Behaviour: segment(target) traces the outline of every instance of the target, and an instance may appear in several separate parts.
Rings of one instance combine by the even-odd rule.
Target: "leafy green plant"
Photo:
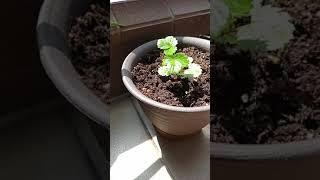
[[[177,76],[185,78],[196,78],[200,76],[202,72],[201,66],[193,62],[193,58],[189,57],[185,54],[180,52],[176,54],[177,50],[177,46],[178,42],[177,39],[172,36],[169,36],[163,39],[159,39],[157,42],[157,47],[162,50],[164,51],[164,57],[162,61],[162,63],[158,70],[159,75],[164,76]]]
[[[213,30],[211,33],[213,37],[217,42],[234,44],[239,46],[241,49],[254,51],[259,50],[268,50],[270,51],[280,49],[293,38],[294,25],[290,22],[291,18],[288,13],[283,12],[280,8],[274,7],[270,5],[262,5],[262,0],[241,0],[237,1],[231,0],[215,0],[213,3],[214,14],[212,20]],[[236,21],[245,17],[250,18],[250,23],[237,25]]]

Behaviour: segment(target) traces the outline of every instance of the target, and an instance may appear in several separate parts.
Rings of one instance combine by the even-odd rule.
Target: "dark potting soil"
[[[109,22],[109,9],[107,3],[109,2],[98,1],[92,4],[85,14],[75,19],[72,25],[71,29],[69,33],[69,43],[71,48],[72,54],[72,62],[75,68],[79,74],[84,84],[90,89],[106,103],[110,94],[109,63],[110,65],[108,49],[110,40],[109,37],[109,31],[110,27]]]
[[[146,96],[154,100],[168,105],[184,107],[193,107],[204,106],[209,105],[210,101],[210,53],[206,52],[194,47],[187,47],[177,50],[183,52],[194,59],[194,62],[200,65],[202,69],[202,73],[196,80],[190,81],[188,79],[167,77],[163,77],[159,75],[157,71],[161,64],[164,55],[159,50],[155,50],[151,52],[141,59],[141,61],[136,65],[132,71],[133,81],[138,89]]]
[[[316,138],[320,137],[320,19],[320,2],[312,0],[301,0],[297,1],[287,0],[275,0],[274,4],[281,7],[293,17],[293,22],[296,28],[295,37],[284,49],[278,51],[255,55],[254,57],[248,53],[242,52],[227,45],[219,45],[212,43],[211,63],[212,71],[212,92],[213,90],[211,105],[212,112],[211,121],[211,141],[221,143],[264,144],[283,143]]]

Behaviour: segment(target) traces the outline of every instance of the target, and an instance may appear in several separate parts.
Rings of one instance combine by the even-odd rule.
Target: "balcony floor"
[[[169,140],[157,134],[149,120],[144,114],[137,101],[133,98],[126,95],[112,101],[111,106],[111,135],[110,139],[111,151],[111,178],[118,178],[139,179],[143,180],[150,179],[182,179],[186,180],[201,179],[209,179],[210,175],[210,154],[209,131],[209,126],[205,127],[201,133],[186,139],[178,140]]]
[[[11,114],[5,117],[0,117],[0,139],[1,145],[0,152],[0,179],[7,180],[16,180],[18,179],[31,180],[95,180],[99,179],[96,170],[88,153],[78,135],[78,130],[71,120],[73,118],[77,118],[72,113],[73,106],[65,102],[55,102],[36,106],[25,111]]]

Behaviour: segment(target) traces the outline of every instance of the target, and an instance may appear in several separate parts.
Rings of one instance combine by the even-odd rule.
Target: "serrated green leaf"
[[[166,55],[172,55],[176,52],[177,48],[176,46],[178,42],[177,43],[177,39],[172,36],[167,36],[167,37],[163,39],[159,39],[157,42],[157,47],[163,50]]]
[[[178,61],[174,61],[173,65],[172,68],[173,66],[171,73],[172,74],[179,74],[182,69],[182,64]]]
[[[187,77],[191,77],[195,78],[199,77],[202,73],[202,70],[200,65],[193,63],[191,63],[188,68],[188,70],[187,68],[184,72],[184,75]]]
[[[237,36],[239,41],[244,40],[258,40],[264,42],[266,42],[266,46],[267,50],[274,50],[282,48],[287,43],[293,38],[293,34],[294,28],[293,24],[290,22],[291,18],[288,13],[282,12],[280,8],[273,7],[269,5],[265,6],[260,6],[260,7],[256,5],[251,12],[251,24],[245,25],[238,28]]]
[[[169,70],[168,66],[162,66],[158,68],[158,74],[162,76],[169,76]]]
[[[168,49],[171,47],[171,44],[167,43],[168,42],[164,39],[159,39],[157,45],[158,48],[163,50]]]
[[[180,53],[176,53],[177,49],[176,44],[177,46],[177,41],[174,37],[170,36],[167,37],[163,39],[158,39],[157,44],[158,48],[163,49],[165,55],[162,61],[161,65],[158,69],[158,74],[162,76],[165,76],[176,75],[184,77],[185,76],[183,72],[185,71],[182,71],[186,68],[188,68],[186,72],[190,71],[191,72],[197,76],[199,76],[199,68],[194,66],[197,66],[197,64],[192,63],[193,59],[185,54],[181,52]],[[200,66],[200,69],[202,72],[201,68]]]
[[[186,67],[188,67],[189,63],[188,56],[183,53],[178,53],[174,55],[174,59],[179,62],[180,62],[183,68]]]
[[[169,48],[164,50],[164,54],[167,55],[172,55],[177,51],[177,47],[175,46],[173,46]]]
[[[179,61],[169,60],[168,60],[166,65],[159,67],[158,72],[161,76],[166,76],[179,74],[182,69],[182,66],[180,62]]]
[[[165,66],[169,63],[170,63],[170,59],[167,57],[166,57],[162,60],[162,64],[160,65]]]

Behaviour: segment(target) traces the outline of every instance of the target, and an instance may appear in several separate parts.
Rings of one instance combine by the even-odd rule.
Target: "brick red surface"
[[[210,9],[210,5],[208,0],[165,0],[163,1],[167,2],[168,7],[170,8],[175,17],[176,18],[180,18],[178,17],[186,15],[190,14],[193,14],[201,12],[205,12],[209,13]]]
[[[183,36],[197,36],[201,34],[203,35],[208,34],[209,34],[210,29],[209,28],[210,14],[204,14],[198,14],[194,16],[181,18],[175,20],[174,23],[174,30],[176,35]]]
[[[163,20],[167,19],[168,21],[171,17],[170,12],[163,1],[161,0],[137,0],[139,1],[134,1],[122,3],[118,3],[111,6],[111,8],[113,12],[115,17],[119,23],[120,24],[125,27],[134,26],[139,24],[148,23],[155,21]]]

